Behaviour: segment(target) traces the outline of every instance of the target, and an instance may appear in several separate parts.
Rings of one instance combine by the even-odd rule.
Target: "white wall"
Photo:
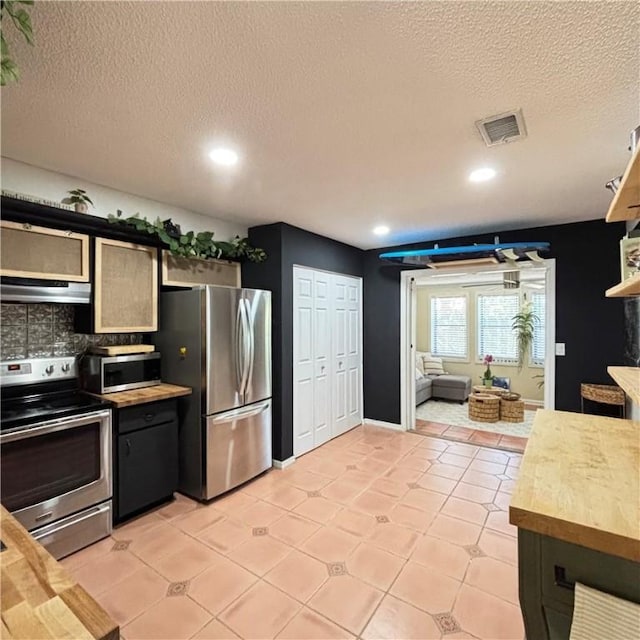
[[[90,214],[106,218],[108,214],[115,214],[117,209],[121,209],[125,218],[136,213],[152,221],[159,217],[163,220],[169,218],[182,227],[182,231],[212,231],[216,240],[228,240],[236,235],[247,236],[247,228],[243,225],[210,217],[184,209],[95,184],[72,176],[58,173],[3,157],[1,161],[1,182],[4,189],[60,202],[66,195],[67,191],[78,187],[85,189],[96,206],[89,209]]]

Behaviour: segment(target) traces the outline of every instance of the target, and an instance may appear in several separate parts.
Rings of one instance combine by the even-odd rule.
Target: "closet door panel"
[[[342,276],[334,275],[333,292],[332,355],[333,425],[334,436],[340,435],[349,429],[348,416],[348,383],[347,374],[348,370],[347,361],[349,325],[346,279]]]
[[[313,327],[313,273],[309,271],[294,269],[294,387],[293,391],[294,419],[294,455],[301,455],[314,447],[314,419],[312,407],[314,407],[314,370],[313,347],[314,336]]]
[[[362,418],[361,395],[362,380],[361,327],[361,280],[349,277],[346,286],[347,298],[348,330],[348,340],[346,361],[348,386],[347,392],[349,400],[347,422],[349,429],[359,424]]]
[[[313,406],[314,430],[314,446],[318,446],[329,440],[332,436],[331,423],[331,397],[329,385],[330,359],[330,339],[331,335],[330,318],[330,275],[323,273],[314,273],[314,338],[313,342],[314,360],[314,391],[315,395]]]

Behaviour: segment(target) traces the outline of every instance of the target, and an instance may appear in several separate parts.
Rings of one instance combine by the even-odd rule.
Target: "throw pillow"
[[[423,375],[425,374],[423,360],[424,356],[426,356],[431,355],[426,352],[416,351],[415,360],[416,369],[421,372],[422,376]]]
[[[436,357],[429,354],[423,356],[423,370],[425,375],[442,375],[445,373],[442,362],[442,358]]]
[[[419,380],[423,378],[424,376],[422,372],[416,366],[415,373],[415,380]]]

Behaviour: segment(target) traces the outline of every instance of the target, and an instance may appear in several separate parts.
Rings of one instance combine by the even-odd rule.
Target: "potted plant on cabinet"
[[[92,201],[85,190],[77,188],[68,192],[70,195],[61,201],[65,204],[73,204],[76,212],[81,213],[87,213],[89,204],[94,206]]]

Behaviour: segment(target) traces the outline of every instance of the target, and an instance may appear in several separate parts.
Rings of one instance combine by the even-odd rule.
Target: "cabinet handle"
[[[131,444],[129,439],[128,438],[125,440],[126,448],[126,455],[130,455],[131,449]]]
[[[554,564],[554,572],[555,582],[556,586],[567,589],[574,592],[575,585],[566,579],[566,572],[565,568]]]
[[[144,420],[148,422],[149,422],[153,420],[155,414],[151,413],[147,413],[146,415],[145,413]]]

